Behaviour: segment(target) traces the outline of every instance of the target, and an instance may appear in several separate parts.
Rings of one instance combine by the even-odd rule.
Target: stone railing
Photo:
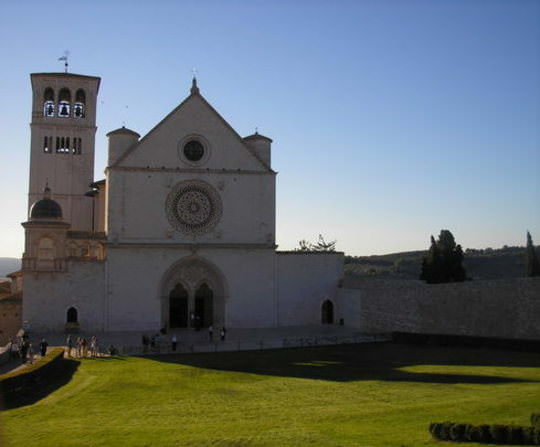
[[[270,339],[249,341],[237,341],[233,340],[225,341],[218,341],[210,343],[178,343],[175,351],[172,351],[171,341],[162,341],[158,343],[153,347],[133,346],[124,346],[117,348],[120,355],[145,355],[210,352],[242,351],[272,349],[290,348],[295,347],[309,347],[377,342],[385,342],[391,340],[391,335],[387,334],[363,334],[360,333],[347,336],[316,336],[306,337]]]

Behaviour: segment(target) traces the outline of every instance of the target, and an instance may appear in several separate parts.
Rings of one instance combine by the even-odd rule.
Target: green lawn
[[[528,425],[530,413],[540,410],[540,358],[538,354],[478,349],[425,347],[385,344],[365,344],[348,346],[232,353],[181,355],[150,358],[129,357],[114,359],[83,360],[69,382],[33,404],[3,411],[1,423],[9,446],[281,446],[433,446],[450,445],[432,440],[427,429],[429,422],[448,420],[473,423],[506,423]],[[474,444],[455,444],[460,447]]]

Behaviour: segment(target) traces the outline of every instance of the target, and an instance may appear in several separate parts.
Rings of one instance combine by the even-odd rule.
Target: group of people
[[[11,338],[7,345],[9,352],[10,359],[13,360],[20,359],[22,364],[28,363],[32,363],[36,358],[33,345],[30,341],[28,334],[26,333],[19,337]],[[42,358],[47,354],[48,343],[43,337],[38,346],[39,350],[39,354]]]
[[[179,340],[176,334],[173,334],[168,340],[166,329],[162,328],[159,333],[149,336],[145,334],[142,335],[142,339],[143,353],[146,353],[150,351],[159,352],[162,347],[170,342],[170,348],[172,352],[176,352]],[[227,330],[223,325],[219,332],[220,340],[225,341]],[[214,342],[214,329],[211,324],[208,328],[209,341]],[[196,326],[196,330],[199,332],[200,328]]]
[[[84,337],[78,337],[74,340],[72,336],[68,335],[66,339],[66,353],[67,357],[84,358],[89,357],[94,358],[100,356],[99,346],[97,336],[92,336],[89,341]],[[75,355],[73,355],[73,350],[75,350]]]

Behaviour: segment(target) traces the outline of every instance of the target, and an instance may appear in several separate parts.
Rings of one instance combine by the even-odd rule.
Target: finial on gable
[[[191,94],[199,94],[199,89],[197,85],[197,80],[195,76],[194,76],[192,81]]]
[[[193,77],[192,80],[191,94],[199,94],[199,89],[197,85],[197,81],[196,77],[197,71],[194,67],[192,70]]]

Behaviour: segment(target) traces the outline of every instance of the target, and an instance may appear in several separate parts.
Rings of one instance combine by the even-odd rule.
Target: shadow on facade
[[[520,378],[467,374],[445,373],[443,368],[440,372],[427,373],[404,371],[403,368],[419,365],[444,365],[449,367],[458,366],[540,367],[540,359],[532,353],[513,352],[483,349],[452,348],[400,345],[389,343],[364,344],[309,348],[298,348],[275,350],[166,355],[150,357],[154,361],[173,363],[207,369],[265,375],[313,379],[340,382],[376,380],[386,381],[421,382],[439,384],[489,384],[527,382],[533,381]]]

